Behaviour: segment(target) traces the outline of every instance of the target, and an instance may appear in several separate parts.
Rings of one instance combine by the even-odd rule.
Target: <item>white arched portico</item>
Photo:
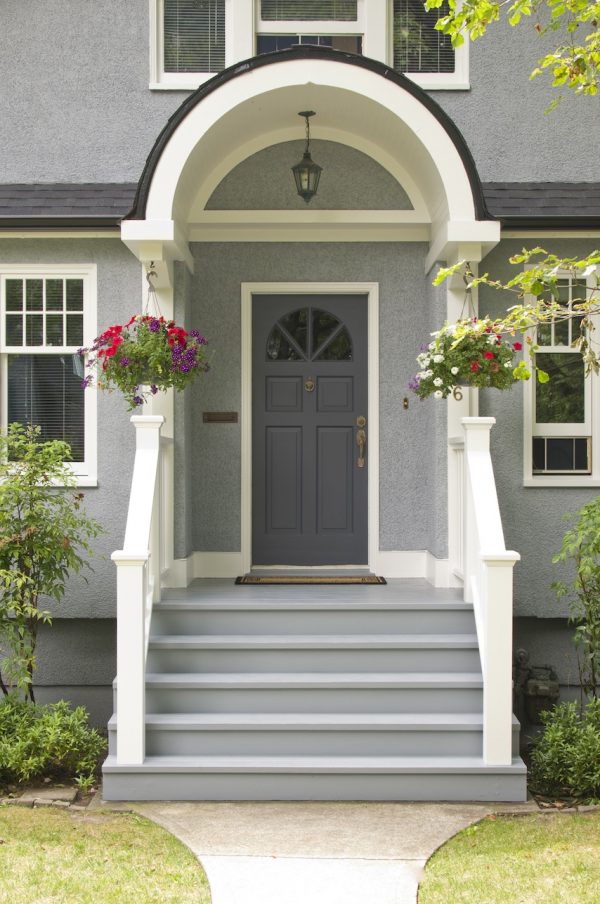
[[[159,261],[186,260],[191,265],[186,243],[192,239],[317,241],[327,225],[327,240],[429,240],[428,267],[436,260],[449,260],[465,242],[474,261],[481,258],[499,239],[499,224],[487,218],[474,165],[462,138],[445,114],[415,85],[376,62],[338,54],[315,47],[303,47],[302,52],[275,54],[230,69],[202,87],[184,103],[157,141],[141,181],[135,211],[122,225],[122,238],[140,259]],[[212,191],[237,164],[266,147],[302,137],[297,114],[300,109],[315,109],[312,136],[349,145],[373,158],[398,180],[410,197],[414,210],[345,212],[344,221],[334,225],[324,211],[248,212],[236,217],[233,212],[205,211],[205,205]]]

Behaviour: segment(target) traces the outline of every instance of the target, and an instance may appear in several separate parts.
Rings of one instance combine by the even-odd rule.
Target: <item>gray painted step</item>
[[[438,712],[442,709],[451,712],[481,712],[482,700],[482,679],[480,673],[402,673],[247,673],[147,674],[147,712],[367,712]]]
[[[240,755],[331,755],[402,756],[434,755],[442,750],[448,755],[482,755],[482,717],[477,714],[375,714],[371,713],[351,714],[328,713],[302,714],[220,714],[156,714],[147,716],[147,755],[226,755],[234,751]],[[515,718],[513,728],[513,753],[518,754],[518,723]],[[111,752],[116,751],[115,734],[116,720],[110,720]]]
[[[486,766],[480,757],[325,757],[250,757],[246,756],[212,757],[148,757],[143,766],[119,766],[110,755],[104,763],[103,795],[106,800],[351,800],[525,800],[525,766],[517,757],[509,767]]]
[[[321,601],[310,599],[279,600],[259,598],[235,602],[227,595],[219,602],[181,600],[156,604],[153,611],[152,630],[154,634],[217,634],[363,634],[454,633],[469,634],[475,631],[472,604],[439,601],[414,603],[390,600],[384,601],[359,599],[345,600],[325,599]]]
[[[355,671],[365,672],[402,671],[456,671],[478,670],[480,666],[477,637],[473,634],[423,635],[323,635],[180,635],[152,636],[150,640],[147,667],[149,671],[183,672],[272,671],[326,672]]]

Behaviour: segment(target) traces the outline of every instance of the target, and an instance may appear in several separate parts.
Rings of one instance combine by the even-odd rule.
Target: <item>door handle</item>
[[[365,459],[364,454],[366,442],[366,430],[362,429],[357,430],[356,437],[356,442],[359,448],[359,453],[357,461],[357,466],[360,468],[364,468],[365,463]]]

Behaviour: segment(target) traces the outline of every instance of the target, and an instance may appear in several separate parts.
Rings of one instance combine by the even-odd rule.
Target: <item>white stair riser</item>
[[[475,648],[439,649],[313,649],[260,649],[250,650],[238,649],[218,650],[154,649],[149,650],[147,668],[148,672],[186,673],[245,672],[309,672],[323,673],[346,672],[475,672],[480,670],[479,650]]]

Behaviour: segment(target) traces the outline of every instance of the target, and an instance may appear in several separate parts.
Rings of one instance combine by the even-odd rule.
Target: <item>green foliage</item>
[[[572,583],[555,582],[553,586],[559,598],[566,598],[570,605],[570,620],[575,626],[574,640],[579,650],[580,683],[583,691],[589,696],[597,699],[600,677],[600,495],[581,508],[577,515],[577,520],[564,536],[560,552],[552,558],[554,563],[570,562],[575,570]]]
[[[450,36],[453,47],[459,47],[467,36],[474,41],[485,34],[489,26],[505,14],[511,26],[518,26],[524,18],[530,21],[534,18],[533,29],[540,36],[556,33],[558,42],[556,47],[538,60],[538,65],[531,74],[531,79],[546,71],[551,75],[554,87],[566,87],[578,95],[597,95],[600,82],[600,31],[597,26],[600,19],[600,3],[592,0],[448,0],[449,14],[440,18],[435,28]],[[426,9],[439,8],[444,0],[425,0]],[[552,103],[550,110],[556,106],[558,98]]]
[[[530,779],[532,788],[537,792],[549,795],[568,796],[586,800],[600,800],[600,700],[594,698],[581,713],[577,703],[562,703],[550,711],[540,714],[544,724],[544,730],[534,747],[531,758]]]
[[[75,777],[83,790],[92,786],[99,761],[106,749],[106,743],[96,730],[89,727],[87,713],[84,707],[70,708],[70,704],[64,701],[44,706],[23,701],[11,694],[0,701],[0,783],[21,783],[48,778],[64,779]]]
[[[92,551],[89,541],[100,533],[101,527],[82,510],[83,494],[73,489],[75,479],[65,463],[71,456],[67,443],[59,441],[39,442],[40,428],[12,423],[6,435],[0,434],[0,643],[6,655],[2,662],[5,680],[0,677],[0,689],[6,695],[10,686],[18,688],[34,701],[32,682],[39,623],[51,623],[50,612],[41,605],[43,600],[61,601],[69,575],[89,566],[86,558]]]

